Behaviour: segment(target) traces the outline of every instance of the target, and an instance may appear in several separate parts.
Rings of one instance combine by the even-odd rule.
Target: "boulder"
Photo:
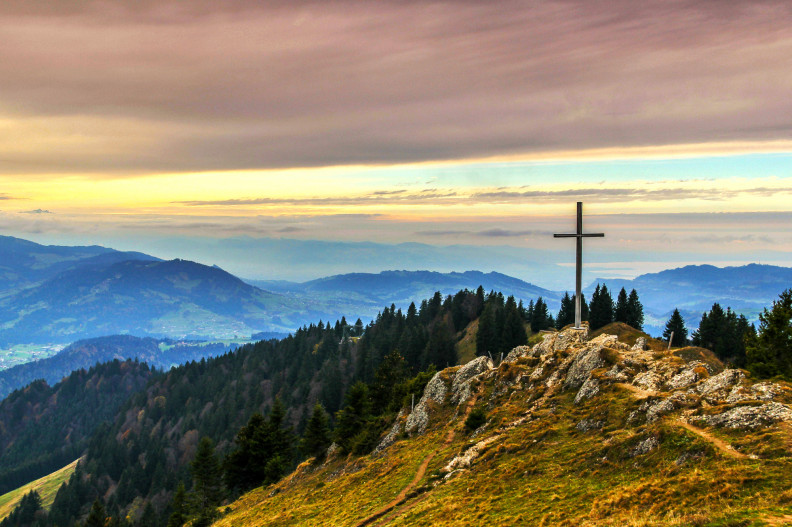
[[[574,402],[576,405],[599,394],[600,390],[600,385],[599,381],[595,378],[589,377],[584,383],[579,390],[575,397]]]
[[[601,345],[592,345],[591,344],[576,355],[568,371],[564,384],[564,389],[573,389],[578,388],[583,385],[590,375],[593,370],[604,366],[605,362],[600,356]]]
[[[704,423],[710,426],[738,429],[754,429],[769,425],[781,421],[792,422],[792,411],[787,405],[776,402],[771,402],[757,406],[739,406],[728,410],[720,414],[700,416],[693,418],[693,420]]]
[[[429,419],[430,403],[437,405],[444,403],[447,392],[447,388],[445,382],[442,377],[442,371],[435,374],[426,386],[423,395],[414,409],[407,418],[405,425],[405,429],[408,433],[412,433],[416,432],[420,434],[424,433],[429,423]]]
[[[493,368],[493,363],[488,357],[482,356],[469,362],[460,368],[455,374],[451,389],[451,401],[455,404],[459,404],[469,399],[472,395],[472,381],[476,376]]]

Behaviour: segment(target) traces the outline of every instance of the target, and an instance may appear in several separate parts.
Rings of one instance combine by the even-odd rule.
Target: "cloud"
[[[559,190],[506,190],[474,193],[470,199],[482,202],[506,202],[530,199],[548,201],[569,201],[575,199],[583,199],[600,202],[619,202],[644,200],[649,201],[674,201],[686,199],[695,199],[711,201],[719,201],[741,196],[753,196],[766,197],[775,195],[792,193],[792,187],[727,188],[723,186],[699,186],[698,188],[684,187],[662,188],[633,188],[629,187],[607,188],[574,188]]]
[[[421,192],[413,194],[408,194],[403,190],[396,191],[376,191],[369,194],[356,196],[318,197],[256,198],[242,199],[176,201],[174,204],[178,204],[197,207],[202,206],[249,206],[262,205],[266,206],[275,205],[312,205],[335,206],[386,203],[410,203],[429,202],[440,204],[446,201],[457,201],[464,198],[454,191],[438,192]]]
[[[52,214],[52,212],[48,210],[38,209],[27,211],[22,212],[25,214]]]
[[[792,137],[792,71],[787,64],[792,52],[792,5],[785,1],[730,2],[679,0],[590,2],[582,0],[474,2],[382,1],[362,5],[357,1],[227,2],[162,0],[124,3],[9,0],[0,4],[0,146],[0,165],[3,172],[12,174],[79,173],[111,178],[131,173],[393,163],[595,148],[731,141],[763,141]]]
[[[514,237],[535,236],[540,235],[545,236],[552,235],[552,232],[548,231],[524,230],[512,230],[500,228],[494,228],[474,233],[478,236],[491,237]]]

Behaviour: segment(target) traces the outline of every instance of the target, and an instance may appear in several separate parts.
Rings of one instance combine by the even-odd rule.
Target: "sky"
[[[574,257],[572,243],[551,236],[574,228],[575,201],[584,201],[585,229],[605,232],[607,237],[585,242],[589,276],[624,276],[691,263],[727,265],[755,262],[792,266],[792,4],[786,1],[470,1],[176,1],[78,2],[6,0],[0,8],[0,233],[50,244],[98,244],[215,264],[252,278],[304,280],[336,272],[409,268],[503,270],[542,285],[559,285]],[[433,257],[401,257],[400,244],[424,244]],[[388,258],[345,258],[344,250],[364,245]],[[279,260],[296,243],[304,249]],[[512,254],[508,264],[494,255]]]

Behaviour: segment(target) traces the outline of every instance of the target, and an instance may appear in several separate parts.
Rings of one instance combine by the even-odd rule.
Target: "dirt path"
[[[788,526],[792,525],[792,515],[785,515],[781,516],[777,516],[760,518],[762,522],[763,521],[772,526]]]
[[[681,427],[697,435],[717,448],[726,455],[731,457],[740,459],[750,457],[735,450],[726,442],[712,435],[707,432],[688,423],[680,420],[670,420],[669,423],[673,425]]]
[[[450,445],[455,437],[456,433],[457,427],[452,427],[446,435],[444,442],[424,459],[418,469],[412,481],[400,491],[400,493],[390,502],[363,520],[356,524],[356,527],[363,527],[369,525],[378,520],[408,500],[409,495],[425,475],[429,464],[440,450]],[[464,421],[472,410],[478,398],[478,392],[470,400],[467,404],[461,422],[464,423]],[[398,512],[388,517],[388,520],[398,516]]]

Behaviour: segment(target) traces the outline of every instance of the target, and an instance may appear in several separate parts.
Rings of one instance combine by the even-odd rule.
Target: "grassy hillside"
[[[37,491],[41,498],[43,508],[48,509],[53,502],[60,486],[69,479],[71,475],[74,471],[79,460],[75,461],[57,471],[0,496],[0,520],[4,518],[11,513],[23,496],[33,490]]]
[[[785,384],[753,383],[744,372],[697,360],[695,355],[635,349],[606,335],[585,343],[574,343],[574,333],[566,332],[559,336],[552,334],[532,350],[519,349],[496,369],[483,367],[480,375],[471,374],[471,365],[445,369],[427,387],[425,405],[429,419],[426,432],[398,433],[396,442],[379,453],[360,458],[334,459],[318,467],[307,463],[280,483],[250,492],[232,504],[216,525],[323,525],[346,526],[381,525],[658,525],[781,525],[792,520],[792,409],[792,388]],[[465,417],[472,407],[482,409],[487,422],[472,433],[464,429]],[[454,401],[468,386],[471,396]]]

